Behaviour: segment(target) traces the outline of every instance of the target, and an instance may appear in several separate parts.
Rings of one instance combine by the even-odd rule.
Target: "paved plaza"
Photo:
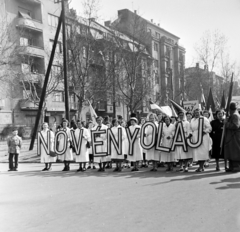
[[[166,173],[164,168],[159,168],[158,172],[150,172],[148,168],[143,168],[138,172],[132,173],[129,168],[120,173],[114,173],[111,168],[104,173],[100,173],[95,170],[89,170],[84,173],[76,173],[78,165],[72,163],[70,172],[61,172],[63,164],[54,164],[52,172],[41,172],[43,165],[36,163],[19,163],[19,172],[8,172],[8,163],[0,163],[0,184],[1,205],[0,216],[1,220],[0,227],[0,232],[36,232],[40,231],[49,232],[90,232],[147,231],[176,232],[180,231],[191,232],[207,231],[212,232],[235,232],[240,231],[240,203],[239,199],[240,179],[240,173],[228,174],[223,171],[216,172],[213,164],[202,173],[195,173],[193,168],[187,173]]]

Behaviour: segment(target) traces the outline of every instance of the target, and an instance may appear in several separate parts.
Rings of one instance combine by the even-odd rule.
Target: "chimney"
[[[137,14],[137,10],[134,10],[134,13]]]
[[[153,19],[151,19],[151,23],[153,23]]]
[[[104,24],[106,27],[110,27],[111,21],[109,20],[107,21],[105,21]]]
[[[160,24],[158,22],[157,26],[160,27]]]
[[[196,68],[199,69],[199,63],[196,63]]]

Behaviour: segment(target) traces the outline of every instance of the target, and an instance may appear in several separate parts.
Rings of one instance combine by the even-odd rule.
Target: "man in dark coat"
[[[225,159],[229,160],[229,169],[226,170],[227,172],[240,171],[240,116],[237,110],[237,108],[236,103],[232,102],[229,108],[230,112],[230,116],[227,120],[226,118],[225,128],[226,130],[224,144],[224,153]]]

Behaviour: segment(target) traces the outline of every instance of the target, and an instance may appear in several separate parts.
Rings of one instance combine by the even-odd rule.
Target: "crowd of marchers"
[[[220,171],[219,159],[224,159],[224,167],[226,172],[232,172],[239,171],[240,157],[240,116],[235,103],[231,103],[229,107],[229,114],[228,118],[223,110],[217,110],[214,115],[214,120],[210,121],[210,113],[206,110],[195,109],[192,113],[182,111],[178,112],[178,117],[171,117],[161,114],[150,113],[146,118],[137,119],[136,115],[132,113],[129,120],[125,121],[121,116],[110,121],[107,116],[104,120],[100,116],[96,118],[96,124],[90,121],[86,124],[80,120],[68,122],[68,120],[63,119],[61,125],[50,128],[48,123],[44,122],[40,133],[42,138],[46,143],[49,139],[51,154],[48,153],[43,143],[39,144],[41,163],[45,164],[43,171],[48,171],[52,170],[52,164],[56,162],[63,162],[64,166],[62,171],[70,171],[70,166],[72,162],[79,163],[79,168],[75,171],[83,172],[89,169],[98,169],[99,172],[104,172],[106,168],[113,168],[113,172],[121,172],[123,168],[132,168],[131,171],[138,171],[142,167],[151,167],[150,171],[156,172],[159,167],[166,167],[166,172],[171,172],[175,170],[179,172],[188,172],[190,167],[194,165],[199,165],[195,172],[202,172],[208,167],[210,159],[215,159],[216,165],[216,171]],[[190,147],[186,150],[181,146],[177,146],[175,150],[160,151],[154,146],[149,149],[143,149],[140,140],[141,127],[148,121],[154,123],[157,129],[162,124],[161,135],[161,146],[167,148],[171,148],[178,123],[182,123],[183,132],[185,139],[189,139],[195,144],[199,138],[199,128],[200,118],[203,122],[201,145],[195,148]],[[9,156],[9,171],[18,171],[18,157],[20,153],[22,143],[22,139],[18,135],[18,129],[14,128],[11,137],[7,140]],[[151,143],[155,132],[153,126],[146,126],[144,132],[144,140],[146,144]],[[110,130],[114,141],[121,141],[121,149],[117,149],[113,142],[110,145],[110,152],[106,153],[108,148],[107,137],[107,130]],[[103,133],[97,135],[94,139],[102,145],[100,146],[94,146],[95,152],[93,149],[93,138],[91,135],[93,131],[103,131]],[[72,130],[77,139],[81,133],[80,147],[76,152],[76,140],[74,143]],[[58,155],[54,153],[56,141],[59,150],[64,150],[64,154]],[[64,136],[55,136],[58,131],[65,131],[67,138],[66,142]],[[129,140],[134,137],[134,141]]]

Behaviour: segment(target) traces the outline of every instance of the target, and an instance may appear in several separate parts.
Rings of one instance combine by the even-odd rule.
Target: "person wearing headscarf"
[[[135,114],[133,113],[132,112],[130,119],[130,123],[129,130],[132,136],[137,128],[139,131],[137,135],[136,139],[133,144],[133,153],[131,156],[128,152],[128,161],[133,162],[133,167],[132,171],[139,171],[138,166],[138,162],[141,161],[142,161],[143,157],[142,146],[141,148],[140,139],[140,131],[141,127],[138,124],[138,119],[137,119]]]
[[[190,125],[190,131],[192,138],[193,143],[196,143],[198,138],[198,131],[199,119],[202,118],[203,120],[203,139],[202,143],[198,148],[194,148],[193,151],[193,159],[194,161],[198,161],[199,167],[196,171],[196,172],[200,172],[204,171],[204,165],[205,161],[209,159],[210,138],[209,133],[211,132],[212,128],[208,119],[207,118],[200,115],[200,111],[199,109],[195,109],[194,112],[194,118],[192,118]]]
[[[157,132],[158,128],[158,123],[156,122],[156,118],[157,118],[155,114],[154,113],[150,113],[148,116],[148,121],[153,122],[155,124],[156,128],[156,133],[154,136],[153,134],[153,130],[152,126],[147,126],[145,130],[145,137],[144,139],[146,144],[150,144],[151,143],[153,139],[157,139],[152,137],[155,136],[156,136]],[[154,147],[150,149],[145,151],[146,153],[146,158],[147,160],[152,162],[153,166],[153,168],[149,171],[157,171],[157,163],[159,160],[160,152],[155,149],[155,145]]]
[[[164,121],[162,132],[162,146],[164,147],[171,148],[174,134],[175,134],[175,125],[173,124],[171,124],[171,120],[169,116],[165,116]],[[169,151],[171,152],[163,152],[162,150],[161,155],[161,161],[167,163],[167,167],[166,171],[173,171],[173,163],[178,160],[174,157],[176,157],[175,152]]]
[[[238,171],[240,170],[240,116],[238,112],[236,103],[235,102],[231,102],[229,108],[230,117],[225,119],[225,128],[226,130],[224,142],[224,153],[225,159],[229,161],[229,168],[225,171],[229,172],[233,172]]]
[[[47,144],[48,140],[47,142],[48,133],[49,131],[50,141],[50,151],[54,151],[54,143],[55,137],[54,133],[50,130],[47,122],[44,122],[42,126],[42,131],[40,132],[46,144]],[[53,162],[56,162],[56,157],[53,157],[47,154],[42,144],[41,145],[41,157],[40,161],[45,164],[45,168],[41,171],[50,171]]]
[[[64,119],[63,118],[62,125],[63,126],[60,130],[60,131],[62,130],[66,132],[67,136],[67,147],[66,152],[62,155],[58,155],[58,159],[64,162],[64,169],[61,171],[69,171],[70,169],[70,163],[73,159],[72,148],[73,147],[72,142],[72,138],[71,134],[70,129],[68,126],[69,124],[68,120]],[[58,149],[61,150],[59,151],[63,150],[64,142],[64,137],[65,136],[61,135],[58,137],[59,147]]]
[[[224,151],[223,149],[221,153],[221,144],[223,129],[224,125],[224,121],[223,117],[224,115],[224,111],[222,110],[217,110],[216,113],[216,119],[210,122],[211,126],[212,126],[212,130],[210,134],[211,137],[213,142],[212,151],[212,158],[215,158],[216,164],[216,171],[220,171],[219,160],[220,159],[224,159]]]

